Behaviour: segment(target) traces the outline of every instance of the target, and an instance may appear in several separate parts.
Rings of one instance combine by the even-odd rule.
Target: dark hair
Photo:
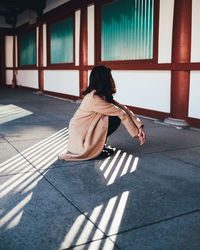
[[[95,93],[93,94],[103,97],[105,97],[107,102],[114,103],[113,99],[113,95],[116,91],[116,87],[113,79],[111,73],[111,69],[102,65],[101,66],[97,66],[92,69],[89,79],[89,85],[86,90],[81,93],[84,95],[85,95],[89,93],[93,90],[95,90]]]

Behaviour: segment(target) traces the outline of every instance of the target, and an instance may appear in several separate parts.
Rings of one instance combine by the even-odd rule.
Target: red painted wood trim
[[[200,128],[200,119],[195,118],[191,118],[190,117],[186,118],[186,119],[190,126],[195,127],[196,127]]]
[[[192,7],[192,0],[175,0],[174,11],[173,31],[172,52],[172,63],[184,63],[188,64],[190,62],[191,40],[191,29]],[[170,117],[177,119],[186,119],[188,114],[189,92],[190,76],[190,72],[182,69],[179,71],[172,71],[171,76],[171,108]]]
[[[145,109],[132,106],[128,106],[126,105],[128,108],[136,114],[143,115],[143,116],[150,117],[163,120],[169,116],[169,113],[162,112],[153,110]]]
[[[0,37],[0,52],[1,50],[0,63],[1,67],[0,68],[0,87],[6,87],[6,82],[5,67],[5,37],[6,36],[2,35]]]
[[[37,42],[36,26],[35,25],[31,27],[27,28],[26,24],[25,26],[25,29],[23,30],[20,29],[20,32],[17,32],[17,36],[18,34],[17,38],[18,39],[17,42],[18,49],[17,47],[18,53],[18,69],[30,69],[34,68],[35,69],[37,68],[36,63],[36,61],[34,65],[20,65],[20,49],[19,36],[22,35],[23,35],[30,32],[35,32],[35,41]],[[35,44],[35,58],[37,62],[37,55],[36,42]]]
[[[52,21],[47,23],[47,66],[54,66],[58,68],[64,66],[70,66],[75,65],[75,11],[72,15],[70,12],[70,15],[65,15],[64,17],[62,16],[58,18],[58,17]],[[51,24],[53,24],[57,22],[63,21],[69,18],[72,17],[73,19],[73,29],[74,27],[73,34],[73,62],[71,63],[51,63],[51,45],[50,41],[51,37],[50,28]]]
[[[142,63],[144,64],[139,63],[129,64],[113,64],[105,63],[103,64],[115,70],[133,70],[131,71],[138,70],[153,70],[160,71],[158,70],[177,71],[200,71],[200,63],[166,63],[158,64],[154,63],[150,64]],[[78,70],[90,70],[94,67],[91,65],[81,65],[77,66],[69,64],[66,65],[60,64],[56,65],[50,65],[46,67],[38,67],[38,69],[53,70],[67,70],[71,69]],[[33,70],[37,69],[36,66],[30,66],[24,67],[26,66],[22,67],[17,67],[14,69],[21,69],[26,70],[33,69]],[[6,70],[13,70],[13,67],[6,67]]]
[[[16,38],[14,34],[13,39],[13,76],[12,83],[12,87],[15,88],[17,84],[16,73],[16,69],[15,71],[16,65],[16,49],[15,44]]]
[[[45,94],[54,96],[67,99],[77,100],[81,97],[77,96],[76,96],[65,94],[54,92],[44,90],[43,93]]]
[[[44,73],[42,69],[40,68],[43,67],[43,27],[42,22],[39,26],[39,33],[38,50],[38,76],[39,90],[42,91],[43,91],[44,81]]]
[[[155,0],[154,3],[154,22],[153,43],[153,59],[135,60],[124,60],[116,61],[118,60],[112,61],[101,61],[101,39],[102,35],[101,30],[102,16],[101,11],[102,5],[115,1],[116,0],[103,0],[101,1],[97,1],[96,5],[95,6],[95,39],[96,37],[95,44],[95,61],[96,65],[108,65],[112,68],[116,65],[121,65],[125,64],[127,67],[130,63],[130,65],[134,66],[134,64],[146,64],[157,63],[158,61],[158,40],[159,20],[159,0]]]
[[[79,57],[80,67],[81,67],[79,75],[80,97],[82,92],[83,91],[87,88],[88,82],[88,73],[86,68],[84,67],[88,65],[88,38],[87,19],[87,5],[85,5],[83,4],[81,9],[80,26],[80,44]]]
[[[39,89],[30,87],[19,85],[18,87],[23,89],[35,91],[39,91],[37,90]]]

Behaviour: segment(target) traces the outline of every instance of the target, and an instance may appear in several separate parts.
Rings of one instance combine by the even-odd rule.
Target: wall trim
[[[41,93],[45,94],[58,97],[66,99],[77,100],[81,98],[78,96],[71,95],[60,93],[49,91],[45,91],[45,90]]]

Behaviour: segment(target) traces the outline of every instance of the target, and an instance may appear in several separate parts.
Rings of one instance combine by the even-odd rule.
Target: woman
[[[104,66],[95,66],[90,74],[89,85],[83,93],[84,97],[81,104],[71,120],[69,126],[69,139],[66,153],[59,155],[59,159],[63,159],[67,161],[80,161],[95,158],[102,153],[106,156],[112,155],[112,149],[106,148],[105,144],[108,136],[114,132],[120,124],[121,121],[129,133],[133,137],[138,137],[140,141],[140,145],[144,144],[146,137],[141,121],[125,106],[117,102],[113,99],[113,95],[116,91],[115,84],[111,74],[111,70]]]

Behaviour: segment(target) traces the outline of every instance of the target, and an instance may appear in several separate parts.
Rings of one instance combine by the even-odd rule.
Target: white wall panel
[[[194,62],[200,62],[200,1],[198,0],[192,0],[192,29],[191,46],[191,61]]]
[[[38,63],[39,51],[39,28],[37,25],[36,30],[36,65],[38,68],[38,64],[39,62]]]
[[[44,90],[49,91],[66,94],[70,95],[79,96],[79,71],[75,70],[55,70],[49,71],[51,70],[48,70],[44,71]]]
[[[78,67],[79,63],[79,58],[80,42],[80,12],[81,14],[80,10],[79,10],[75,12],[75,65],[77,65]]]
[[[6,85],[11,85],[12,84],[13,74],[13,70],[6,70]]]
[[[170,63],[171,61],[172,40],[173,22],[174,2],[174,1],[175,0],[160,0],[160,6],[159,25],[159,35],[158,54],[158,62],[161,63]]]
[[[88,24],[87,22],[88,28],[88,65],[94,65],[94,25],[95,21],[94,16],[94,5],[92,5],[88,7]]]
[[[46,67],[47,65],[47,31],[46,24],[43,24],[43,66]]]
[[[6,36],[5,39],[5,63],[6,67],[13,67],[13,40],[14,42],[13,36]]]
[[[116,100],[123,104],[156,111],[166,112],[170,112],[170,88],[171,84],[170,83],[171,75],[170,71],[114,71],[113,69],[112,74],[114,79],[117,87],[117,92],[115,96]]]
[[[17,41],[18,43],[17,39],[18,41],[17,36],[16,34],[15,39],[15,64],[17,68],[18,66],[18,46]]]
[[[34,88],[38,89],[39,88],[38,79],[38,71],[36,70],[18,70],[17,73],[17,85],[23,86],[26,87]]]
[[[200,71],[191,71],[190,76],[190,86],[189,105],[189,109],[188,116],[193,118],[197,118],[200,119]]]

